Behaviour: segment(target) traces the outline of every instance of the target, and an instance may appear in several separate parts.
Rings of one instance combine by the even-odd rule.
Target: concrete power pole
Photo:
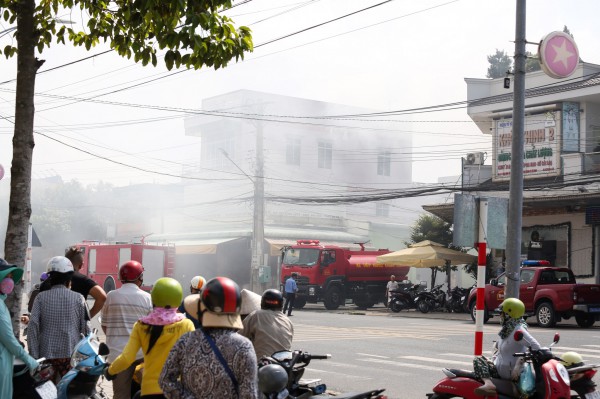
[[[511,154],[511,167],[509,197],[506,258],[506,266],[507,278],[505,298],[519,298],[521,250],[522,224],[523,184],[524,129],[525,85],[525,75],[526,55],[525,51],[526,39],[526,0],[517,0],[516,19],[514,74],[514,91]]]
[[[254,206],[253,223],[252,246],[251,273],[251,288],[253,292],[261,293],[259,278],[259,268],[262,264],[263,260],[264,226],[264,165],[263,142],[263,124],[259,121],[256,125],[256,169],[254,181]]]

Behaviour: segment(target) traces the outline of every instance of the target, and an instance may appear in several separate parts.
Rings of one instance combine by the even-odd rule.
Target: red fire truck
[[[297,244],[283,248],[281,279],[282,287],[294,271],[298,274],[297,283],[298,287],[294,307],[302,308],[307,302],[316,303],[322,300],[327,309],[334,310],[345,303],[345,299],[351,299],[359,308],[367,308],[385,300],[386,285],[391,275],[395,275],[397,281],[404,281],[410,268],[406,266],[394,266],[377,263],[376,257],[391,252],[387,249],[365,250],[364,244],[360,244],[361,250],[351,250],[337,246],[329,245],[323,245],[317,240],[297,240]]]
[[[157,279],[165,276],[170,277],[174,275],[175,261],[175,245],[151,245],[143,243],[106,243],[98,241],[85,240],[75,245],[83,252],[84,261],[81,273],[86,274],[104,288],[106,292],[119,288],[121,284],[118,278],[118,272],[120,265],[130,260],[139,261],[144,267],[144,284],[143,289],[149,290]]]

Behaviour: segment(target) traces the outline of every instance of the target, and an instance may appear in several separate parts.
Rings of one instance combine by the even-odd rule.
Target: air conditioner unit
[[[464,162],[468,165],[483,165],[484,161],[484,153],[482,152],[478,152],[474,153],[468,153],[466,157],[466,162]]]

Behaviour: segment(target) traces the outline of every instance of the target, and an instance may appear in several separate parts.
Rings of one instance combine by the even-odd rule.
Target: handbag
[[[519,376],[519,380],[517,385],[520,393],[523,397],[528,397],[535,392],[535,377],[532,364],[530,362],[526,362],[523,366]]]

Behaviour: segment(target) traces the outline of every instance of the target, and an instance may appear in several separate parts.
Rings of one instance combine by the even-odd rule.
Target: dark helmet
[[[269,289],[263,292],[261,303],[261,309],[266,309],[281,310],[283,306],[283,297],[282,293],[278,290],[274,289]]]
[[[142,264],[136,261],[131,260],[125,263],[120,267],[119,272],[119,280],[124,283],[127,282],[133,282],[137,280],[143,274],[144,270]]]
[[[215,277],[207,282],[201,293],[201,300],[206,309],[213,313],[222,314],[239,314],[241,307],[241,291],[238,285],[232,280],[226,277]]]
[[[259,391],[265,394],[273,394],[281,392],[286,386],[288,381],[288,377],[287,373],[283,367],[277,364],[269,364],[262,367],[258,370],[258,383]]]

